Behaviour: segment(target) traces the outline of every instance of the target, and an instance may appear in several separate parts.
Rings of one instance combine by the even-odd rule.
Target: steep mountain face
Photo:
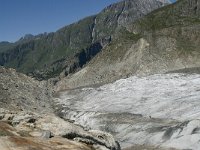
[[[0,50],[0,65],[14,68],[21,72],[26,73],[30,73],[37,78],[42,79],[53,77],[60,74],[64,70],[65,70],[63,74],[67,75],[74,72],[88,62],[93,57],[100,52],[103,47],[109,43],[113,39],[113,35],[117,28],[121,26],[127,27],[130,23],[135,21],[150,12],[167,4],[166,1],[162,2],[158,0],[126,0],[109,6],[97,15],[86,18],[78,22],[65,27],[61,29],[54,33],[44,34],[39,35],[34,37],[30,35],[26,36],[18,41],[16,46],[12,48],[8,48],[6,51],[2,52]]]
[[[58,85],[59,88],[65,88],[89,85],[92,84],[111,82],[117,79],[129,76],[133,74],[138,75],[145,75],[157,73],[162,73],[179,70],[179,72],[185,71],[194,72],[198,72],[200,65],[200,26],[200,0],[181,0],[173,4],[154,11],[145,17],[128,26],[127,29],[122,28],[119,31],[116,38],[99,53],[85,68],[71,76],[61,81]]]
[[[152,11],[165,5],[169,4],[169,2],[165,1],[166,2],[161,2],[157,0],[125,0],[118,3],[111,5],[104,9],[101,13],[96,16],[95,21],[95,25],[93,35],[95,40],[96,39],[100,39],[103,37],[113,35],[113,34],[116,30],[117,27],[121,27],[121,26],[125,27]]]

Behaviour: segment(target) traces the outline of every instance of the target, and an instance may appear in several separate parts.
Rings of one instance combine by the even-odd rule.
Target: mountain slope
[[[44,79],[52,77],[59,75],[65,68],[65,75],[67,75],[74,72],[85,64],[95,55],[107,44],[112,40],[114,33],[119,26],[128,26],[132,22],[152,11],[156,9],[161,7],[167,3],[156,0],[126,0],[109,6],[97,15],[86,18],[78,22],[65,27],[61,29],[54,33],[44,34],[29,38],[23,38],[14,48],[10,48],[5,52],[0,52],[0,65],[14,68],[21,72],[26,73],[30,73],[40,79]],[[85,56],[82,57],[83,52]]]
[[[61,81],[58,85],[59,88],[65,88],[81,86],[100,83],[111,82],[117,79],[129,76],[133,74],[140,75],[145,75],[157,73],[162,73],[179,70],[187,70],[187,69],[195,71],[200,67],[200,28],[200,0],[181,0],[176,3],[159,9],[154,11],[145,17],[139,20],[135,23],[129,26],[127,30],[122,28],[117,35],[118,37],[115,39],[98,54],[85,68],[71,76]]]

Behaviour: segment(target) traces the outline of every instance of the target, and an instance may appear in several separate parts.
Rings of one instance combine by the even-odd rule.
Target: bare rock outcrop
[[[72,123],[67,122],[52,114],[40,115],[36,113],[26,112],[16,112],[4,111],[4,114],[1,110],[1,116],[5,116],[0,120],[0,143],[4,143],[0,147],[0,148],[6,150],[15,147],[16,149],[21,148],[24,150],[31,148],[35,148],[44,149],[48,148],[53,150],[68,149],[81,149],[85,150],[89,149],[108,150],[120,150],[120,145],[116,142],[111,134],[100,131],[95,130],[85,131],[81,126],[75,125]],[[31,145],[27,146],[28,142]]]

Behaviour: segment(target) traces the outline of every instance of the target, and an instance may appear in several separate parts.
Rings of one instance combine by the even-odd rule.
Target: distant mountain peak
[[[18,42],[23,41],[25,41],[30,40],[34,38],[34,35],[31,34],[28,34],[24,35],[24,36],[20,38]]]
[[[9,44],[11,42],[5,41],[1,41],[0,44]]]

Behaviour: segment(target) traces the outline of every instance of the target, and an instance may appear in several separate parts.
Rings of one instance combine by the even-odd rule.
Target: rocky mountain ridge
[[[111,41],[114,33],[118,27],[123,26],[128,26],[128,24],[133,22],[142,17],[151,11],[166,5],[167,0],[164,3],[157,0],[125,0],[109,6],[102,11],[98,14],[81,20],[75,23],[58,30],[58,31],[54,33],[44,34],[29,38],[23,38],[18,41],[17,45],[5,51],[0,53],[0,64],[6,67],[10,67],[14,68],[23,73],[27,73],[40,79],[45,79],[57,76],[65,69],[65,76],[76,71],[79,69],[89,61],[98,53],[102,50],[101,49]],[[80,56],[84,53],[85,57]]]
[[[101,52],[80,71],[60,81],[57,85],[58,89],[65,89],[94,84],[100,84],[112,82],[118,79],[127,77],[133,75],[143,76],[158,73],[164,73],[178,70],[181,71],[188,70],[196,72],[200,66],[200,53],[199,48],[200,39],[199,35],[200,29],[200,11],[199,0],[181,0],[173,4],[156,10],[125,28],[118,30],[117,38],[113,39],[111,43],[106,46]]]

